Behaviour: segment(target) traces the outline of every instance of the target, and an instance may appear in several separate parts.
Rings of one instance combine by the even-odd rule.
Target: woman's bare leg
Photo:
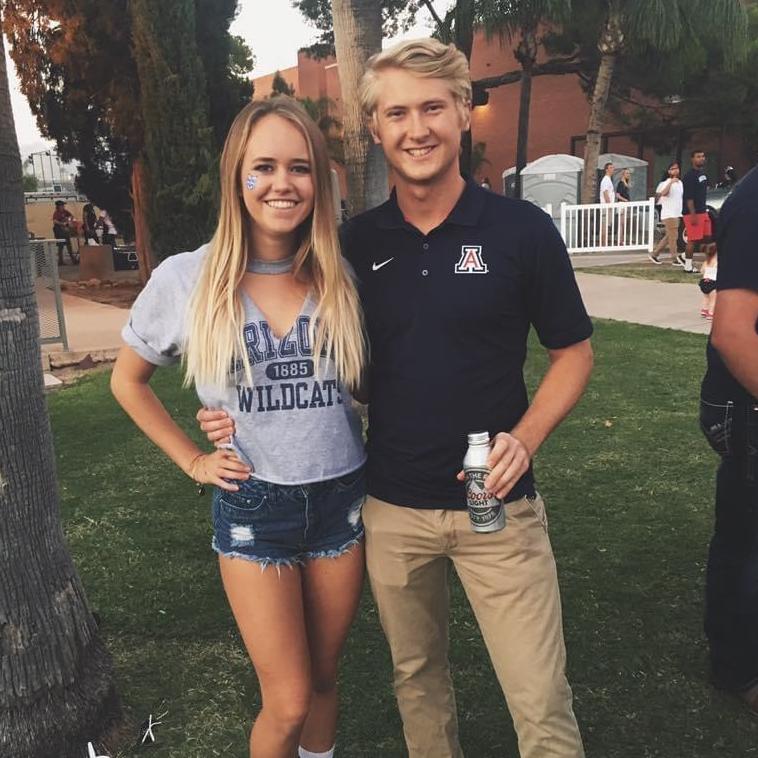
[[[261,687],[262,707],[253,726],[250,738],[250,755],[256,758],[292,758],[296,754],[300,735],[311,705],[311,666],[303,605],[302,569],[298,567],[280,567],[270,566],[263,570],[259,564],[250,561],[220,556],[219,561],[224,587],[243,640],[253,663]]]
[[[361,542],[337,558],[320,558],[309,560],[303,568],[304,606],[312,669],[312,694],[310,710],[301,734],[300,745],[312,752],[326,752],[335,744],[338,704],[336,681],[339,658],[360,601],[364,572],[364,550]]]

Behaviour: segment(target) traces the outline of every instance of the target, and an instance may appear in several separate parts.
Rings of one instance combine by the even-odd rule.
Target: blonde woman
[[[213,547],[218,553],[223,586],[260,682],[263,706],[252,728],[249,752],[257,758],[332,757],[337,719],[336,673],[339,655],[358,605],[363,575],[364,450],[359,419],[353,409],[350,391],[359,384],[365,352],[358,294],[339,252],[326,147],[322,135],[300,106],[287,97],[249,104],[233,122],[221,159],[221,205],[217,229],[208,246],[169,258],[157,268],[133,308],[112,380],[113,394],[141,429],[195,482],[213,484]],[[155,367],[180,361],[204,406],[226,412],[234,421],[235,434],[213,453],[202,453],[177,425],[148,385]]]

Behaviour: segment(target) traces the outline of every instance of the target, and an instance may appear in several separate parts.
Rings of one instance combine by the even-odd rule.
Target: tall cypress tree
[[[159,4],[146,0],[133,0],[130,5],[134,44],[134,56],[137,63],[145,137],[150,204],[149,216],[153,249],[160,259],[176,252],[195,248],[211,235],[216,209],[212,160],[214,153],[206,81],[197,43],[195,7],[193,0],[166,0]]]

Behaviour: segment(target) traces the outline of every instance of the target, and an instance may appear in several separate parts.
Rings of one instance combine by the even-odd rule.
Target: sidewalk
[[[701,334],[710,333],[711,324],[699,315],[702,296],[694,281],[682,283],[670,283],[582,272],[577,272],[576,276],[587,310],[592,317],[604,318]]]
[[[105,351],[115,351],[121,344],[120,332],[129,317],[129,310],[99,303],[63,292],[62,298],[69,352],[64,351],[61,343],[42,345],[43,361],[46,357],[55,362],[76,362],[89,354]],[[53,295],[48,289],[38,291],[38,304],[54,309]],[[45,303],[48,298],[51,303]]]

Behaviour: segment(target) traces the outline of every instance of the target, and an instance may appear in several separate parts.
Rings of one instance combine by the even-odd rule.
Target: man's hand
[[[227,479],[244,480],[249,479],[251,471],[249,467],[241,461],[234,452],[224,449],[219,449],[211,453],[198,455],[189,463],[186,473],[196,482],[204,484],[211,484],[228,491],[237,491],[240,487],[226,481]]]
[[[517,438],[510,434],[502,432],[495,436],[487,462],[490,472],[484,483],[486,490],[500,499],[504,498],[511,490],[515,484],[528,469],[531,461],[531,456],[525,445]],[[457,477],[460,481],[464,481],[465,475],[462,470]]]
[[[217,411],[201,408],[196,415],[200,428],[206,435],[208,440],[216,446],[224,445],[230,443],[231,437],[235,431],[234,423],[231,417],[224,411]]]

